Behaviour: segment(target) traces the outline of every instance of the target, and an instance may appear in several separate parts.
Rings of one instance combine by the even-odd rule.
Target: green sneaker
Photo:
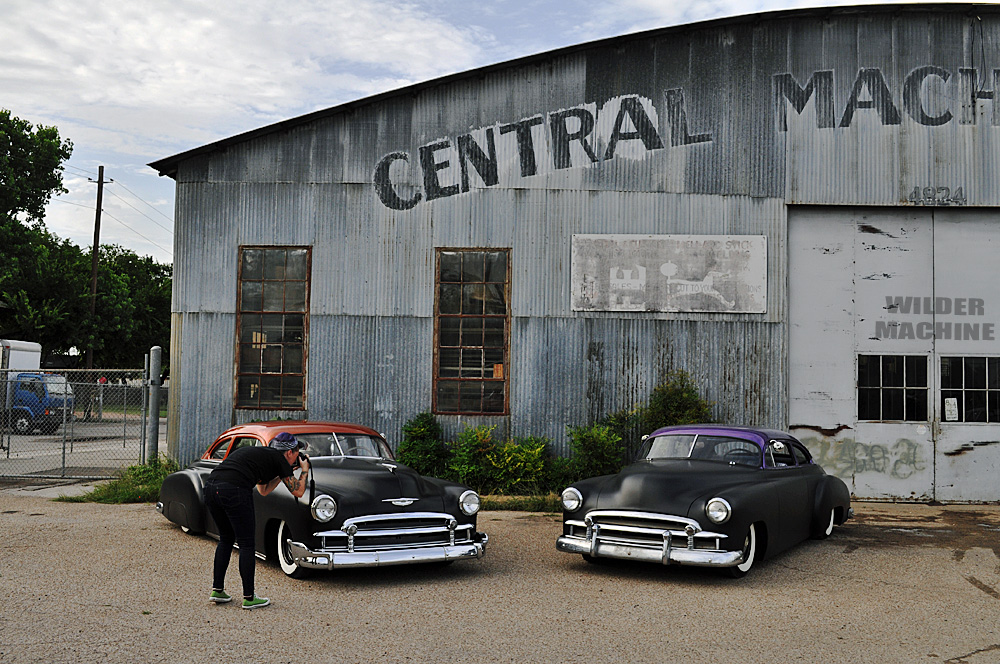
[[[221,590],[213,589],[210,595],[210,602],[217,603],[227,603],[231,601],[232,597]]]
[[[270,604],[270,600],[266,598],[254,596],[252,599],[248,599],[244,598],[242,608],[245,609],[255,609],[265,607]]]

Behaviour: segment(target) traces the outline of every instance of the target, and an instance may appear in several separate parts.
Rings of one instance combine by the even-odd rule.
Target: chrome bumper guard
[[[727,538],[726,534],[704,531],[697,521],[679,516],[620,510],[594,510],[586,515],[583,520],[567,520],[565,524],[585,532],[581,535],[562,535],[557,539],[556,548],[560,551],[591,556],[695,566],[718,567],[730,567],[743,563],[742,551],[721,550],[721,542]]]
[[[417,513],[370,515],[346,520],[341,529],[314,533],[323,545],[314,551],[301,542],[289,541],[289,552],[296,563],[307,568],[331,570],[338,568],[369,567],[450,561],[481,558],[490,538],[484,533],[474,532],[471,524],[460,525],[449,513]],[[416,543],[385,544],[386,539],[413,537],[432,540]]]

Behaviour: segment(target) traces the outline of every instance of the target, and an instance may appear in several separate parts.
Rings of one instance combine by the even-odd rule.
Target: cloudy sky
[[[83,247],[92,245],[98,166],[105,165],[105,178],[115,181],[104,188],[101,243],[116,243],[165,263],[172,262],[174,180],[160,177],[145,164],[223,138],[292,117],[439,76],[588,41],[654,28],[771,10],[850,3],[837,0],[394,0],[233,0],[226,2],[135,0],[0,0],[0,107],[35,125],[54,125],[75,144],[72,158],[66,164],[64,183],[69,193],[52,200],[45,220],[50,231]]]

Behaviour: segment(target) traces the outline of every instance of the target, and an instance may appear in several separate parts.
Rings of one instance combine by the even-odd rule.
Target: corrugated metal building
[[[432,407],[452,435],[466,424],[496,423],[509,436],[542,435],[565,447],[565,429],[637,402],[671,369],[685,369],[698,380],[721,420],[791,429],[862,498],[992,502],[1000,497],[993,478],[1000,467],[1000,384],[995,209],[1000,203],[1000,15],[996,6],[943,4],[833,8],[756,15],[659,30],[576,46],[435,80],[299,117],[151,163],[177,182],[169,452],[186,462],[231,423],[274,417],[347,419],[382,429],[395,444],[407,419]]]

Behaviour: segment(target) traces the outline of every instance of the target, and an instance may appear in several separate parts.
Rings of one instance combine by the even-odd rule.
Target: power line
[[[103,210],[104,214],[124,226],[150,243],[167,253],[172,258],[173,256],[172,251],[165,248],[154,241],[147,237],[113,215]]]
[[[174,219],[168,216],[151,204],[146,201],[136,194],[126,186],[118,180],[117,184],[121,186],[133,196],[158,213],[166,219],[172,224],[174,223]]]
[[[161,228],[172,235],[173,235],[173,231],[154,220],[113,191],[109,189],[109,192],[125,204],[154,224]]]
[[[172,251],[166,249],[149,238],[140,233],[127,224],[123,222],[106,211],[107,210],[102,209],[103,214],[113,219],[152,244],[165,251],[172,257]],[[93,209],[92,206],[82,204],[66,200],[56,198],[52,201],[77,206],[89,210]]]
[[[89,210],[92,209],[92,206],[78,203],[60,198],[54,198],[50,202],[55,202],[73,205],[85,208]]]
[[[63,164],[64,168],[69,168],[79,172],[80,173],[89,176],[97,175],[92,171],[88,171],[88,170],[73,166],[69,164]]]
[[[157,243],[120,219],[109,213],[101,205],[101,212],[143,239],[165,252],[168,256],[173,257],[172,251]],[[113,195],[124,204],[155,225],[173,236],[173,230],[161,224],[108,187],[108,193]],[[118,184],[136,199],[155,211],[173,224],[172,219],[160,211],[154,206],[146,201],[118,180],[108,178],[104,183],[109,184]],[[89,209],[93,209],[90,206],[63,199],[57,197],[50,200]],[[81,172],[86,173],[84,170],[64,164]]]

